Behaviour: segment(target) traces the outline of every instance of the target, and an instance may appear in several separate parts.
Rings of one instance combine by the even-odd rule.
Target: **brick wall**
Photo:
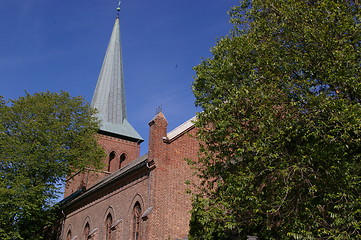
[[[197,160],[198,143],[194,137],[196,130],[192,125],[171,140],[167,139],[167,121],[161,112],[150,122],[148,155],[147,164],[135,172],[131,172],[110,184],[106,184],[92,193],[88,187],[109,173],[106,171],[98,173],[96,177],[89,173],[79,174],[73,178],[73,183],[69,186],[79,186],[80,182],[87,178],[88,188],[82,197],[65,207],[64,211],[66,216],[63,229],[63,237],[71,228],[73,238],[78,235],[78,239],[82,239],[82,232],[87,222],[90,226],[90,231],[97,229],[91,239],[104,239],[105,223],[107,214],[112,211],[115,239],[132,239],[133,219],[132,211],[136,202],[141,203],[142,215],[148,210],[152,209],[141,221],[141,240],[176,239],[182,239],[188,236],[191,205],[191,196],[185,192],[189,186],[184,183],[188,180],[196,181],[192,170],[184,159],[188,158],[193,160]],[[108,154],[114,150],[118,156],[125,151],[130,157],[124,166],[139,154],[139,145],[119,139],[114,139],[108,136],[100,136],[99,141],[105,148]],[[115,172],[110,177],[114,176],[119,172]],[[89,196],[83,196],[90,192]]]
[[[148,239],[181,239],[188,236],[191,205],[191,196],[185,192],[189,186],[184,183],[188,180],[194,180],[193,171],[187,163],[185,159],[197,160],[198,144],[193,135],[197,132],[193,127],[188,129],[175,139],[170,142],[166,141],[167,122],[163,114],[158,114],[153,120],[150,125],[149,154],[149,159],[155,161],[155,170],[153,174],[153,180],[152,185],[153,189],[154,207],[152,214],[152,222],[150,222],[150,226]]]
[[[85,239],[82,233],[87,222],[90,227],[90,231],[95,231],[91,238],[91,239],[96,240],[104,239],[106,227],[105,225],[107,216],[110,212],[113,220],[112,239],[132,239],[133,216],[132,211],[136,202],[139,202],[143,211],[149,207],[148,202],[148,197],[149,175],[147,169],[143,169],[135,174],[123,179],[115,184],[109,185],[84,199],[81,200],[64,210],[66,216],[63,228],[63,240],[70,229],[72,233],[72,239],[77,235],[77,239]],[[141,230],[142,236],[144,236],[147,229],[148,221],[142,221]]]
[[[104,160],[104,170],[99,170],[87,169],[85,172],[73,174],[67,181],[65,190],[64,197],[68,197],[69,195],[82,188],[88,189],[100,180],[109,175],[120,168],[125,166],[131,162],[139,157],[140,153],[140,143],[101,134],[98,134],[98,143],[105,148],[106,156]],[[113,151],[114,158],[110,161],[110,167],[109,164],[109,158]],[[120,161],[123,153],[125,157],[124,161]]]

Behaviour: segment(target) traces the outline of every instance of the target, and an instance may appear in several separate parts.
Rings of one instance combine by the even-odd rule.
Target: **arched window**
[[[119,168],[120,169],[122,165],[122,164],[126,159],[126,154],[124,153],[120,155]]]
[[[66,240],[72,240],[72,235],[71,230],[68,230],[68,232],[66,236]]]
[[[111,230],[113,221],[111,214],[109,213],[106,219],[105,228],[105,240],[112,240],[112,228]]]
[[[88,240],[89,239],[90,227],[89,223],[86,223],[86,224],[83,231],[83,238],[84,240]]]
[[[141,224],[140,220],[141,214],[141,207],[139,203],[140,202],[136,202],[133,209],[133,240],[137,240],[141,239]]]
[[[112,163],[112,160],[115,159],[116,154],[115,151],[113,151],[109,154],[108,165],[108,170],[109,172],[113,169],[111,167]]]

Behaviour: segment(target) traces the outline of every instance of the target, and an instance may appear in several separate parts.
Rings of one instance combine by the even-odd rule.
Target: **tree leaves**
[[[192,239],[223,239],[244,238],[248,235],[255,235],[262,239],[318,239],[353,239],[361,237],[360,226],[361,217],[358,209],[360,205],[360,158],[361,98],[360,63],[361,51],[360,4],[356,1],[337,0],[309,1],[292,0],[288,1],[243,1],[230,12],[235,28],[230,35],[220,40],[212,50],[213,58],[207,59],[195,68],[197,74],[193,87],[197,105],[203,108],[196,123],[202,144],[198,166],[198,174],[204,181],[195,198],[190,231]],[[224,214],[211,209],[220,209]]]
[[[1,101],[0,111],[0,209],[2,213],[0,219],[0,239],[41,239],[44,226],[51,224],[54,220],[50,210],[59,191],[59,186],[68,174],[77,170],[81,170],[87,167],[101,167],[101,159],[103,155],[103,149],[98,146],[95,136],[98,129],[98,120],[93,117],[94,111],[81,97],[71,98],[67,92],[56,93],[45,92],[32,95],[27,93],[24,97],[9,102]]]

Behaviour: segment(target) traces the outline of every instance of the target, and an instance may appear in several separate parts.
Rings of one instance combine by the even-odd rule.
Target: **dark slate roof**
[[[112,182],[117,179],[122,177],[128,173],[145,165],[146,165],[148,158],[148,154],[146,154],[142,156],[133,161],[132,161],[127,165],[117,171],[114,172],[108,176],[104,178],[100,181],[87,190],[87,192],[90,191],[95,191],[103,186],[108,184],[108,183]]]
[[[142,156],[131,162],[127,165],[117,171],[114,172],[97,183],[85,191],[83,189],[79,194],[77,190],[76,195],[76,196],[71,195],[64,199],[60,202],[63,208],[66,207],[74,202],[78,201],[88,196],[111,183],[140,168],[146,166],[148,158],[148,154],[146,154]]]

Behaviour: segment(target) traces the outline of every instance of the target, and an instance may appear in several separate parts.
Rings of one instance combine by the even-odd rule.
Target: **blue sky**
[[[128,120],[146,141],[142,145],[142,153],[147,152],[148,123],[154,116],[157,108],[160,104],[169,123],[168,132],[190,118],[199,110],[195,108],[191,86],[195,73],[191,68],[200,63],[202,57],[206,58],[211,56],[210,49],[220,37],[226,35],[232,27],[229,23],[228,10],[239,2],[235,0],[123,0],[121,6],[120,19],[127,106]],[[8,99],[16,99],[27,91],[31,93],[48,90],[54,92],[67,91],[73,96],[82,96],[90,103],[116,15],[117,0],[95,0],[91,1],[75,0],[54,1],[50,0],[12,1],[0,0],[0,78],[1,88],[0,95]]]

